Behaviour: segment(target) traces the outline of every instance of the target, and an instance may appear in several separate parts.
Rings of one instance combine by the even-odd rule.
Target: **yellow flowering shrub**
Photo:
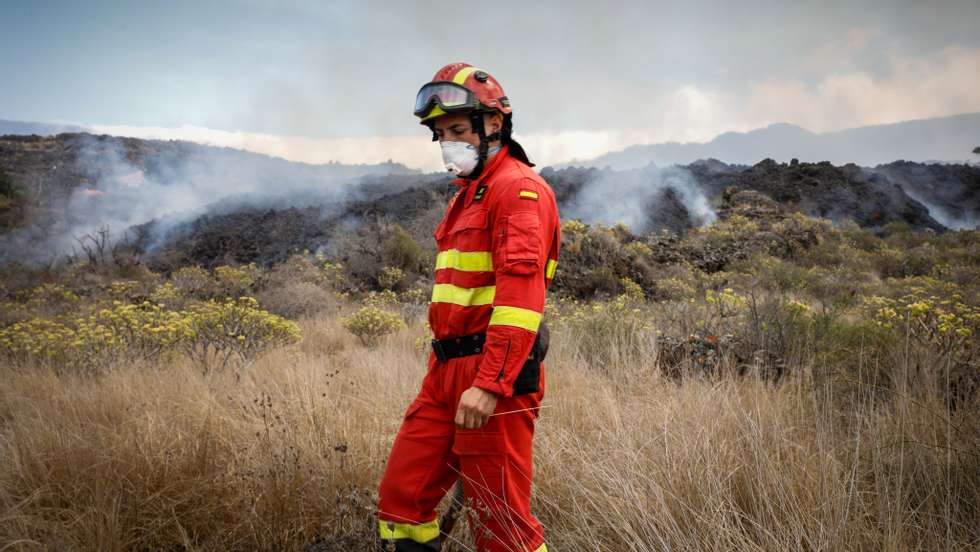
[[[170,282],[167,282],[158,286],[150,293],[150,299],[152,302],[166,306],[171,306],[183,300],[184,298],[179,290]]]
[[[705,291],[705,302],[709,305],[714,305],[713,311],[715,315],[720,318],[727,318],[737,315],[741,309],[745,305],[747,300],[745,296],[740,295],[731,288],[724,288],[720,293],[710,289]]]
[[[210,275],[205,269],[195,266],[183,267],[175,271],[171,276],[170,281],[177,291],[185,295],[195,297],[203,297],[210,283]]]
[[[544,318],[551,327],[561,329],[563,334],[592,365],[600,368],[623,358],[634,359],[643,355],[645,345],[651,343],[653,324],[648,312],[641,308],[642,304],[626,294],[622,294],[609,301],[565,301],[560,304],[546,304]]]
[[[782,304],[785,310],[792,314],[799,315],[805,315],[810,313],[812,309],[807,303],[795,299],[791,299]]]
[[[140,282],[132,280],[117,280],[111,282],[106,288],[106,292],[108,296],[114,299],[126,301],[135,299],[139,296],[142,286]]]
[[[216,285],[216,293],[211,294],[216,297],[236,297],[244,295],[253,289],[260,274],[260,270],[253,262],[247,265],[238,267],[223,266],[219,266],[214,269],[213,274]]]
[[[80,297],[62,284],[46,283],[15,295],[14,300],[4,306],[12,311],[7,315],[19,319],[31,318],[32,313],[41,313],[51,316],[69,312],[77,308],[81,301]]]
[[[575,219],[570,219],[562,222],[561,225],[561,230],[562,234],[585,234],[588,230],[588,226],[579,220]]]
[[[0,328],[0,354],[15,363],[30,363],[50,365],[69,370],[91,372],[119,363],[145,359],[158,359],[184,352],[207,368],[216,360],[222,367],[234,359],[251,360],[263,351],[298,341],[300,334],[296,324],[259,309],[254,299],[242,298],[237,301],[211,302],[197,305],[188,310],[167,310],[163,306],[147,301],[137,304],[115,301],[86,316],[54,319],[38,318]]]
[[[236,300],[228,299],[222,302],[210,301],[192,306],[186,314],[188,325],[188,332],[182,344],[186,353],[201,365],[205,372],[213,368],[223,369],[233,360],[251,362],[262,353],[272,348],[288,345],[299,341],[301,337],[299,326],[294,322],[260,309],[255,298],[242,296]]]
[[[379,285],[386,290],[393,290],[401,284],[405,277],[405,272],[400,268],[392,266],[385,266],[380,272],[377,278]]]
[[[322,276],[322,282],[338,290],[342,290],[346,288],[347,284],[347,279],[345,266],[339,262],[334,263],[327,261],[322,261],[322,265],[320,269]]]
[[[653,251],[648,244],[638,241],[633,241],[624,245],[623,248],[629,256],[636,258],[649,258],[653,256]]]
[[[658,293],[668,300],[678,300],[692,298],[696,293],[695,288],[689,283],[678,277],[668,277],[657,280],[656,284]]]
[[[367,306],[371,306],[383,309],[387,307],[395,306],[398,302],[398,296],[394,291],[387,289],[378,292],[372,291],[367,294],[364,299],[364,304]]]
[[[887,329],[897,329],[901,332],[922,343],[931,345],[943,352],[951,351],[967,344],[971,339],[980,334],[980,308],[964,303],[962,293],[956,292],[946,295],[931,294],[925,287],[913,287],[911,292],[897,299],[879,296],[872,296],[865,299],[865,307],[870,310],[876,324]]]
[[[167,311],[153,303],[127,304],[114,300],[110,305],[90,315],[72,319],[56,320],[37,318],[0,329],[0,349],[11,361],[23,363],[29,362],[53,365],[60,368],[93,371],[121,361],[156,358],[172,353],[187,333],[188,324],[181,312]]]
[[[429,295],[425,291],[419,288],[413,288],[402,292],[399,296],[400,302],[411,305],[428,305]]]
[[[627,277],[620,278],[620,283],[623,289],[623,294],[628,299],[632,301],[644,301],[646,297],[644,292],[641,286],[633,280]]]
[[[401,317],[398,313],[385,310],[373,305],[368,305],[341,319],[344,327],[359,339],[362,344],[369,347],[377,345],[384,337],[397,331],[406,326]]]

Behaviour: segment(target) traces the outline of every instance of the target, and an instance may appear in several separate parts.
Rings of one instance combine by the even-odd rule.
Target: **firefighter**
[[[407,409],[393,445],[380,486],[379,514],[381,541],[399,551],[439,551],[442,540],[435,508],[459,478],[470,507],[469,523],[479,551],[546,552],[541,525],[530,511],[533,435],[544,390],[544,354],[547,349],[547,328],[541,323],[546,291],[556,271],[560,239],[559,215],[553,189],[535,172],[523,149],[512,137],[512,108],[497,80],[485,71],[461,62],[444,66],[418,93],[414,111],[442,148],[444,162],[458,187],[434,233],[438,251],[428,320],[434,336],[421,389]]]

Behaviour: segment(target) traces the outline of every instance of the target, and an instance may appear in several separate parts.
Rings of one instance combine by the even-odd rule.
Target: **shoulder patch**
[[[521,189],[519,192],[519,197],[523,199],[538,200],[538,194],[536,191],[525,189]]]

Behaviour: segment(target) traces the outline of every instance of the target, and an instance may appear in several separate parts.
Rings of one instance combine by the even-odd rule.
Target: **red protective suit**
[[[544,309],[546,288],[555,273],[560,240],[559,213],[552,188],[525,164],[509,154],[504,145],[476,180],[459,179],[453,182],[460,187],[434,233],[438,250],[429,322],[437,340],[484,332],[487,338],[482,353],[440,361],[430,352],[427,372],[417,396],[409,406],[391,452],[380,488],[379,516],[381,537],[411,544],[406,549],[426,543],[438,550],[437,504],[460,476],[463,480],[465,497],[473,501],[470,522],[479,551],[546,552],[542,528],[530,511],[533,431],[544,390],[544,365],[540,370],[538,391],[513,397],[513,384],[531,351]],[[487,424],[477,429],[458,429],[453,422],[461,393],[473,385],[499,395],[495,413],[516,412],[492,416]]]

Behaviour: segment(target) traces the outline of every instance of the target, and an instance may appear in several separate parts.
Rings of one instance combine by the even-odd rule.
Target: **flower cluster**
[[[864,304],[876,324],[881,327],[901,331],[920,342],[934,346],[942,350],[951,350],[960,346],[966,345],[980,334],[980,308],[965,303],[961,291],[946,290],[950,293],[937,294],[934,286],[912,286],[910,292],[898,298],[872,296],[865,299]]]
[[[796,299],[790,299],[783,304],[784,308],[791,313],[797,315],[803,315],[807,314],[811,312],[811,307],[807,303],[800,301]]]
[[[232,358],[251,359],[267,349],[296,342],[300,336],[298,325],[259,309],[254,299],[244,296],[238,300],[219,303],[211,301],[180,311],[166,309],[162,305],[146,301],[136,304],[116,300],[90,315],[77,317],[36,318],[0,329],[0,353],[15,363],[37,362],[79,371],[93,371],[121,362],[163,357],[183,352],[207,366],[216,359],[223,367]]]
[[[255,263],[239,267],[219,266],[214,269],[213,274],[220,294],[224,296],[240,296],[252,290],[259,276],[260,272]]]
[[[386,290],[391,290],[396,288],[405,279],[405,272],[400,268],[391,266],[387,266],[382,269],[377,277],[379,285]]]
[[[62,368],[89,371],[123,360],[133,360],[157,357],[172,352],[186,333],[188,325],[182,313],[167,311],[152,303],[126,304],[118,300],[88,316],[55,319],[37,318],[0,329],[0,352],[15,362],[37,362],[50,364]]]
[[[731,288],[725,288],[720,292],[716,292],[710,289],[705,291],[705,302],[711,305],[715,305],[718,311],[719,316],[724,317],[731,316],[737,313],[738,310],[745,305],[747,300],[745,296],[740,295]]]
[[[561,232],[564,234],[586,234],[588,231],[588,226],[584,223],[577,219],[569,219],[561,222]]]
[[[397,331],[406,326],[399,313],[388,311],[373,305],[368,305],[341,319],[344,327],[358,338],[364,346],[376,346],[384,337]]]
[[[228,299],[222,302],[210,301],[192,306],[188,314],[190,325],[183,347],[187,354],[207,370],[211,367],[222,369],[233,359],[252,361],[260,354],[272,348],[284,346],[300,341],[301,336],[298,324],[258,308],[255,298],[243,296],[236,300]]]

